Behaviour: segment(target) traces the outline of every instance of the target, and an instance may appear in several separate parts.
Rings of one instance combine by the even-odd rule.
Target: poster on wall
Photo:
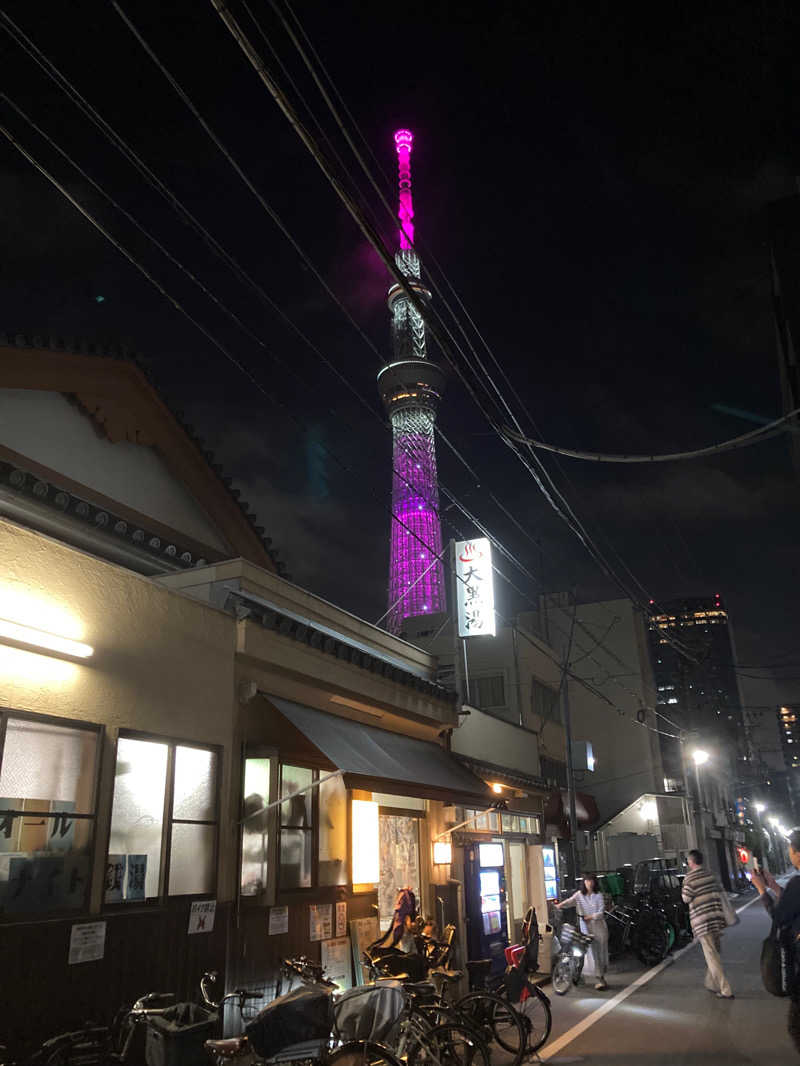
[[[104,901],[108,903],[121,902],[123,898],[124,881],[127,859],[126,855],[109,854],[107,859],[104,886]]]
[[[309,907],[310,929],[310,941],[320,941],[332,938],[333,909],[332,904],[311,904]]]
[[[104,957],[106,930],[106,921],[99,922],[74,924],[71,928],[68,961],[68,965],[100,960]]]
[[[362,962],[362,953],[379,938],[379,925],[377,916],[352,920],[350,921],[350,936],[353,961],[353,970],[357,985],[365,985],[368,980],[368,975],[365,971]]]
[[[278,907],[271,907],[269,911],[268,931],[269,936],[288,933],[288,906],[280,906]]]
[[[147,854],[129,854],[127,858],[126,900],[144,900],[147,868]]]
[[[336,902],[336,909],[335,934],[336,939],[346,936],[347,932],[347,902]]]
[[[205,901],[193,901],[191,906],[188,929],[188,934],[209,933],[213,931],[216,906],[216,900]]]
[[[350,944],[349,937],[345,936],[321,942],[321,964],[325,972],[326,978],[334,982],[340,991],[352,988],[352,978]]]

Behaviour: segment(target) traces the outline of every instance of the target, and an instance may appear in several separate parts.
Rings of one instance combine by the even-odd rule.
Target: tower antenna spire
[[[399,181],[399,195],[398,216],[400,220],[400,249],[412,249],[414,241],[414,216],[411,186],[411,179],[410,158],[413,142],[413,135],[411,131],[406,129],[401,129],[395,132],[394,137],[398,159]]]

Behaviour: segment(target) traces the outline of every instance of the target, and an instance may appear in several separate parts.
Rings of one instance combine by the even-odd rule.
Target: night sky
[[[393,130],[403,124],[416,132],[412,163],[417,231],[425,264],[432,251],[509,377],[519,410],[548,441],[588,450],[657,452],[699,447],[749,430],[755,423],[714,410],[720,404],[769,418],[781,414],[764,207],[796,190],[800,81],[793,51],[800,28],[790,3],[723,5],[718,15],[690,5],[498,4],[467,8],[412,0],[402,5],[298,3],[296,12],[388,176],[384,188],[393,196]],[[230,274],[19,48],[0,32],[8,95],[269,343],[267,354],[236,329],[4,104],[3,122],[263,384],[274,402],[259,392],[6,143],[0,147],[0,329],[129,343],[237,481],[299,583],[372,621],[384,612],[388,554],[390,434],[285,325]],[[547,461],[554,478],[605,551],[616,552],[657,599],[722,592],[729,603],[741,661],[755,668],[780,660],[787,678],[800,674],[796,645],[798,484],[784,436],[757,447],[707,461],[632,468]],[[4,8],[380,414],[374,378],[380,364],[191,117],[109,4],[25,1]],[[381,354],[390,355],[387,274],[207,2],[126,2],[122,6],[229,147]],[[580,599],[618,596],[455,380],[451,382],[439,420],[480,477],[480,486],[440,447],[441,477],[526,564],[538,582],[507,569],[520,591],[499,590],[502,610],[525,609],[540,591],[577,587]],[[266,0],[250,0],[266,34],[339,153],[348,151]],[[474,532],[464,518],[448,509],[444,537]],[[233,9],[273,68],[276,63],[237,2]],[[496,509],[489,491],[510,507],[527,536]],[[381,205],[359,176],[365,200],[378,215]],[[389,217],[378,216],[386,241],[395,240]]]

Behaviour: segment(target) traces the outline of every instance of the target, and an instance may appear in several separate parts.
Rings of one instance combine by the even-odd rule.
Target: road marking
[[[632,995],[638,988],[642,987],[669,966],[674,964],[683,954],[698,945],[700,941],[692,940],[688,945],[641,975],[629,985],[624,988],[611,999],[603,1003],[591,1013],[554,1041],[551,1045],[540,1050],[539,1056],[544,1063],[581,1035],[608,1013]],[[758,895],[734,911],[739,914],[753,903],[760,899]]]

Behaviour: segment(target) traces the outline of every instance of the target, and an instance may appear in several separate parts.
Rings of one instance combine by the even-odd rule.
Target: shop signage
[[[269,936],[288,933],[288,906],[281,906],[279,907],[271,907],[269,911],[268,934]]]
[[[74,924],[71,928],[68,961],[69,965],[77,964],[85,962],[101,960],[104,956],[106,929],[106,921],[99,922]]]
[[[455,542],[455,577],[457,601],[459,637],[494,636],[496,632],[491,545],[488,538],[478,538],[474,540]]]
[[[188,934],[209,933],[213,931],[216,906],[216,900],[209,901],[193,901],[191,906],[188,929]]]
[[[336,902],[336,909],[335,936],[337,939],[345,936],[347,931],[347,902]]]
[[[309,906],[310,918],[310,941],[320,941],[332,938],[332,904],[312,904]]]

